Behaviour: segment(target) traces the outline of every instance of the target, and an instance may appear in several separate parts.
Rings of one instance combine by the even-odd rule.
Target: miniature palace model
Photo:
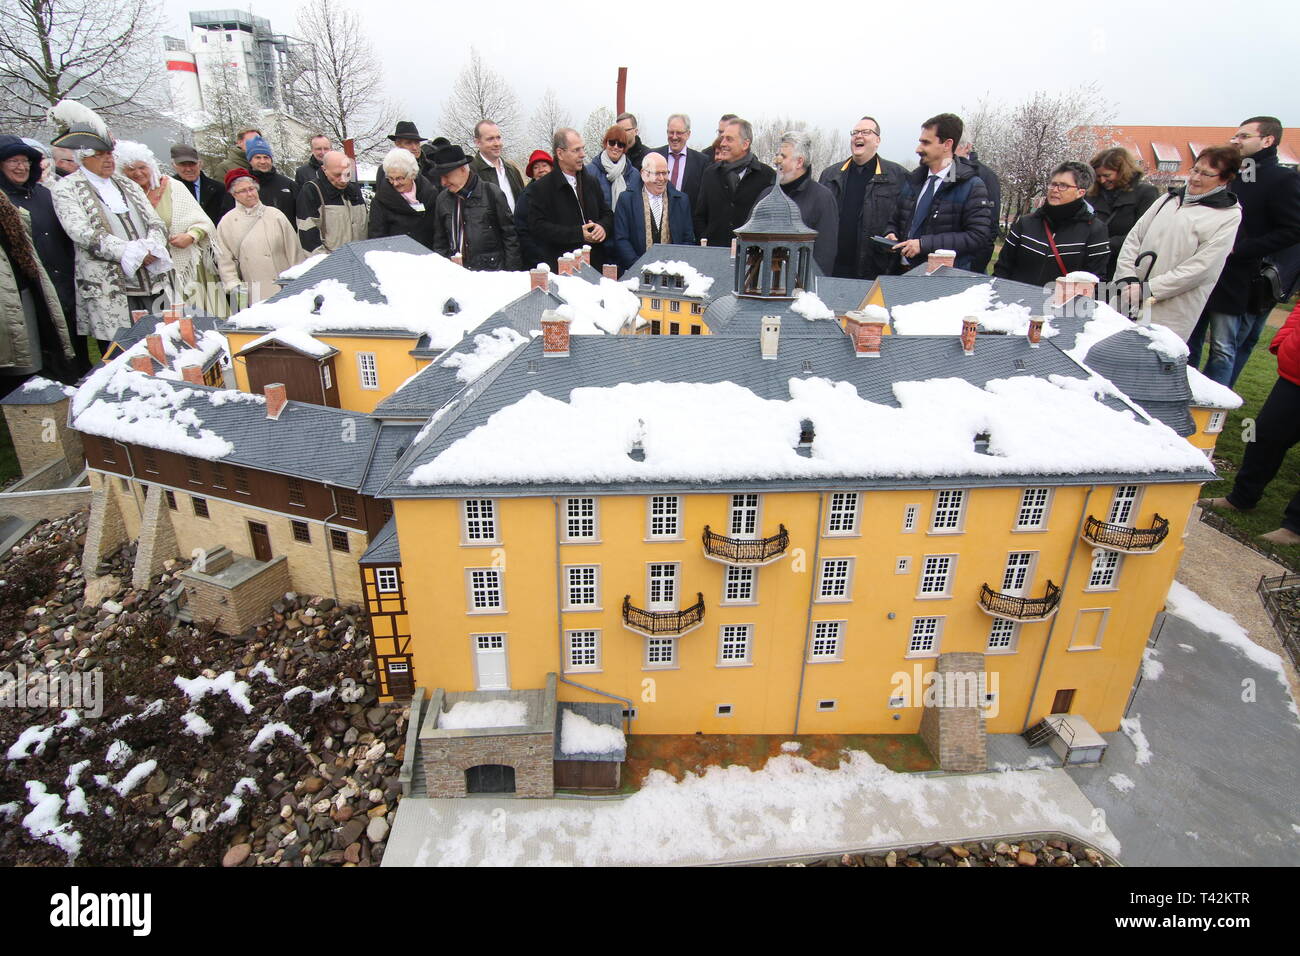
[[[404,238],[357,242],[296,268],[277,295],[224,321],[177,311],[139,318],[72,398],[53,390],[83,442],[93,490],[86,573],[125,540],[137,540],[136,579],[147,583],[167,559],[199,557],[182,576],[190,614],[239,634],[289,588],[366,606],[385,699],[422,694],[432,703],[420,736],[431,794],[497,789],[545,795],[562,773],[608,787],[622,756],[621,730],[646,734],[921,733],[945,769],[983,769],[985,733],[1020,733],[1066,713],[1090,733],[1116,731],[1180,558],[1185,530],[1233,395],[1187,367],[1185,346],[1164,327],[1136,325],[1092,298],[1092,276],[1068,276],[1045,290],[955,270],[942,252],[911,274],[867,281],[826,278],[811,260],[812,234],[780,189],[758,203],[733,249],[655,245],[619,281],[574,252],[554,272],[472,273]],[[971,682],[979,698],[922,700],[936,673]]]

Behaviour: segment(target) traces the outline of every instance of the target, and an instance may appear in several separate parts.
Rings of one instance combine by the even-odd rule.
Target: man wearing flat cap
[[[171,146],[170,153],[173,167],[178,178],[189,192],[194,195],[206,215],[216,224],[221,219],[223,203],[226,192],[221,183],[207,176],[202,169],[200,155],[194,147],[182,144]]]
[[[521,269],[520,253],[512,216],[502,192],[497,186],[475,172],[469,158],[459,146],[451,145],[435,151],[435,170],[439,175],[443,188],[435,203],[434,251],[448,258],[459,253],[466,268],[478,271],[517,271]]]

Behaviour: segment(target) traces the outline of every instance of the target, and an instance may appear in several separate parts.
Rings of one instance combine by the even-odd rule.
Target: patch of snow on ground
[[[490,700],[486,701],[458,701],[447,711],[439,715],[438,727],[442,729],[472,729],[523,726],[527,720],[527,706],[525,702],[513,700]]]
[[[561,729],[561,752],[565,754],[607,754],[625,751],[626,741],[622,730],[616,726],[597,724],[584,716],[570,710],[564,710]]]
[[[247,695],[250,688],[248,683],[237,680],[235,673],[232,669],[223,673],[215,678],[199,677],[188,679],[178,676],[173,681],[192,702],[197,702],[210,693],[226,693],[232,702],[246,713],[251,713],[252,705]]]
[[[259,792],[256,782],[252,777],[245,777],[237,781],[230,796],[224,797],[225,810],[215,819],[214,824],[234,823],[243,804],[242,794]]]
[[[1133,790],[1136,785],[1132,779],[1123,773],[1118,773],[1111,775],[1108,779],[1109,783],[1117,790],[1122,793],[1127,793]]]
[[[274,685],[279,685],[280,681],[273,670],[263,660],[259,660],[248,672],[248,677],[261,676],[265,678],[268,682]]]
[[[798,753],[802,747],[801,743],[797,741],[786,741],[781,744],[781,750],[786,753]]]
[[[1136,750],[1135,761],[1136,765],[1144,765],[1149,763],[1153,754],[1148,741],[1141,728],[1140,715],[1135,715],[1131,718],[1121,718],[1121,729],[1132,742]]]
[[[126,797],[142,782],[150,776],[157,767],[157,760],[151,759],[141,762],[134,767],[112,788],[122,797]]]
[[[303,745],[300,735],[288,725],[282,722],[273,722],[265,725],[260,729],[247,749],[251,752],[256,751],[269,742],[278,734],[288,736],[301,746]]]
[[[6,754],[6,759],[11,760],[25,759],[31,756],[30,749],[35,745],[35,755],[39,756],[44,753],[47,742],[54,732],[55,726],[46,727],[39,725],[34,725],[23,730],[14,744],[10,746]]]
[[[1155,648],[1148,647],[1144,651],[1142,665],[1142,672],[1144,679],[1151,680],[1158,680],[1162,674],[1165,666],[1157,659]]]
[[[1193,831],[1185,831],[1185,835],[1194,840],[1199,840],[1200,836],[1198,832]]]
[[[211,735],[214,731],[210,724],[200,715],[193,711],[188,711],[180,717],[184,725],[183,732],[201,738]]]
[[[1194,645],[1183,643],[1179,643],[1177,646],[1182,650],[1187,653],[1195,653],[1197,649]]]
[[[123,767],[128,759],[132,756],[133,752],[132,748],[127,744],[120,740],[113,740],[108,748],[105,757],[106,762],[116,767]]]
[[[299,685],[285,692],[282,698],[287,701],[304,693],[310,694],[312,699],[309,710],[313,712],[322,704],[332,699],[335,689],[332,685],[323,691],[315,692],[304,686]]]
[[[34,807],[24,818],[22,822],[32,837],[60,847],[73,861],[78,856],[81,845],[81,835],[74,830],[70,822],[60,822],[59,816],[64,804],[63,797],[48,792],[41,781],[27,781],[28,801]]]

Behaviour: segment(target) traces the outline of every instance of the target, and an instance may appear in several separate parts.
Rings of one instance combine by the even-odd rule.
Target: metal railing
[[[759,563],[771,560],[783,554],[789,546],[789,534],[784,525],[780,525],[778,533],[764,539],[741,539],[724,536],[711,532],[710,526],[706,525],[703,531],[703,546],[708,555],[733,563]]]
[[[684,609],[673,611],[654,611],[637,608],[631,604],[630,595],[625,596],[622,609],[624,625],[652,635],[667,635],[680,634],[700,624],[704,615],[704,603],[702,593],[697,592],[697,599],[696,603]]]
[[[1028,598],[1009,595],[993,591],[986,582],[982,587],[979,600],[982,607],[988,612],[997,616],[1023,621],[1044,619],[1051,616],[1058,608],[1061,597],[1061,589],[1049,580],[1047,586],[1045,595],[1040,598]]]
[[[1091,516],[1087,518],[1083,535],[1085,540],[1102,547],[1107,547],[1128,552],[1153,551],[1160,545],[1168,534],[1169,521],[1158,514],[1154,514],[1151,528],[1136,528],[1103,522]]]
[[[1288,608],[1282,597],[1284,592],[1300,590],[1300,575],[1291,574],[1272,577],[1262,576],[1257,586],[1257,592],[1260,596],[1274,629],[1295,666],[1300,669],[1300,627],[1295,623],[1297,614],[1294,608]]]

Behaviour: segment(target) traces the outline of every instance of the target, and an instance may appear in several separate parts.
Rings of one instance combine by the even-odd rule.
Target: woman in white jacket
[[[1184,190],[1175,190],[1152,204],[1129,232],[1119,254],[1113,280],[1128,283],[1121,295],[1121,303],[1134,308],[1151,299],[1151,321],[1168,327],[1185,340],[1189,338],[1231,251],[1241,219],[1241,208],[1236,196],[1227,189],[1241,165],[1240,153],[1232,145],[1206,148],[1197,156]],[[1153,251],[1156,257],[1144,289],[1137,280],[1146,279],[1147,263],[1144,259],[1140,276],[1134,267],[1141,255]]]

